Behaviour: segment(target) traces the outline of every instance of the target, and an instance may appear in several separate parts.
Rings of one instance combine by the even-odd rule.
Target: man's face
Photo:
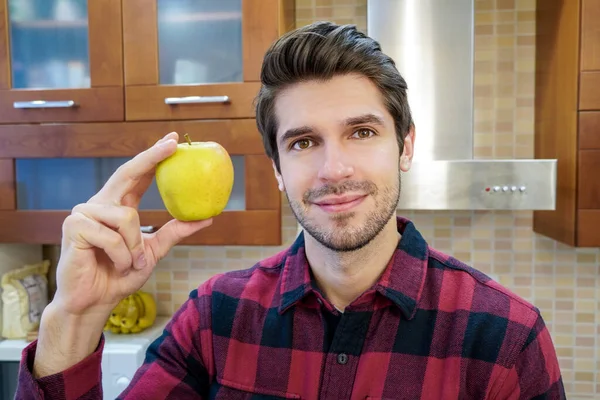
[[[351,251],[361,248],[370,242],[394,218],[400,192],[400,170],[407,171],[411,166],[413,133],[406,139],[404,152],[401,158],[392,117],[384,105],[382,95],[376,86],[367,78],[356,75],[336,76],[328,81],[311,81],[299,83],[281,92],[276,101],[275,110],[279,124],[277,135],[281,174],[276,173],[280,189],[285,191],[294,214],[305,231],[327,248],[337,251]]]

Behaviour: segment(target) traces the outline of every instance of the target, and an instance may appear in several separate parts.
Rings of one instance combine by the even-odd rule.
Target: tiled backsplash
[[[600,249],[574,249],[533,233],[531,212],[401,212],[412,220],[432,245],[497,278],[502,283],[538,306],[550,328],[558,353],[569,398],[600,398]],[[535,0],[476,0],[475,79],[475,157],[480,158],[533,158],[535,15]],[[144,288],[156,295],[161,315],[170,315],[186,300],[190,290],[214,274],[224,271],[250,267],[255,261],[270,255],[288,245],[296,235],[296,222],[283,195],[283,225],[285,245],[281,247],[215,247],[177,246],[161,263]],[[366,0],[297,0],[297,27],[320,19],[355,24],[361,29],[366,30]]]

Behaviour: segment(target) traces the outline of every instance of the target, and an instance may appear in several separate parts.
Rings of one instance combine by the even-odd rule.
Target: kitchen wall
[[[558,353],[569,398],[600,398],[600,249],[574,249],[532,233],[532,212],[408,212],[403,214],[413,219],[420,230],[433,246],[445,251],[483,271],[494,275],[504,284],[539,307],[550,328]],[[477,158],[533,158],[535,14],[535,0],[476,0],[475,101],[475,154]],[[176,247],[163,262],[145,288],[157,294],[162,314],[172,314],[187,297],[189,291],[213,274],[228,270],[249,267],[257,260],[281,249],[272,247]],[[297,0],[297,27],[323,19],[355,24],[361,29],[366,29],[366,0]],[[286,245],[294,239],[297,225],[284,199],[283,226]]]
[[[0,276],[4,273],[14,269],[22,267],[26,264],[31,264],[36,263],[42,260],[42,247],[38,245],[16,244],[0,244]]]

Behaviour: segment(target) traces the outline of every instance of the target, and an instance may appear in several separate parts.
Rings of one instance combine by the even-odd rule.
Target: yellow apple
[[[158,189],[167,210],[175,219],[183,221],[191,221],[207,219],[218,215],[223,211],[227,204],[232,191],[234,180],[234,170],[232,161],[227,151],[218,143],[209,141],[205,142],[192,142],[187,134],[184,134],[187,142],[178,144],[175,153],[157,165],[155,176]]]

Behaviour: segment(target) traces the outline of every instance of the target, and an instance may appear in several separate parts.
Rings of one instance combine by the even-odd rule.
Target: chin
[[[308,234],[323,246],[331,250],[338,252],[350,252],[359,250],[373,241],[385,227],[383,221],[374,221],[366,217],[361,218],[360,214],[354,211],[331,214],[313,219],[307,218],[299,222]]]
[[[321,240],[315,238],[320,244],[329,249],[336,252],[340,253],[344,253],[357,251],[368,245],[375,237],[347,237],[339,236],[337,237],[330,237],[324,240],[321,237]]]

